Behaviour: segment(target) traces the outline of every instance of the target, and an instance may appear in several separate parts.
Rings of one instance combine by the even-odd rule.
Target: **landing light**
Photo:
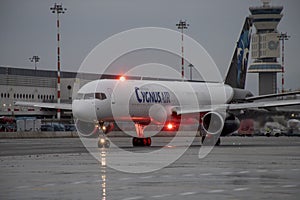
[[[167,127],[169,130],[173,129],[173,124],[169,123],[167,126]]]
[[[105,139],[103,138],[101,138],[100,141],[101,144],[104,144],[105,143]]]
[[[127,79],[123,76],[122,76],[118,79],[121,81],[125,81]]]

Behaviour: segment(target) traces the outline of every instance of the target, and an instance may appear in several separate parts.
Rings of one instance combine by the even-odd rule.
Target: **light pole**
[[[57,4],[55,3],[53,7],[52,7],[49,9],[53,12],[51,13],[56,13],[57,19],[57,103],[60,103],[60,36],[59,27],[60,29],[59,16],[60,14],[64,14],[67,9],[62,7],[62,4]],[[61,113],[60,109],[58,109],[57,112],[57,119],[60,119]]]
[[[32,62],[34,62],[35,66],[34,64],[35,67],[35,70],[37,70],[37,66],[36,63],[38,63],[40,59],[38,56],[33,56],[33,57],[28,59]]]
[[[177,28],[181,30],[181,44],[182,42],[181,46],[182,60],[182,80],[184,80],[184,39],[183,30],[188,28],[189,24],[186,23],[186,21],[180,20],[178,24],[176,24]]]
[[[192,80],[192,68],[195,67],[191,64],[189,64],[190,70],[190,80]]]
[[[279,37],[278,35],[279,40],[281,40],[282,44],[282,51],[281,49],[282,57],[281,55],[282,61],[282,91],[280,92],[284,93],[284,70],[285,72],[284,67],[284,41],[289,39],[291,37],[286,34],[288,33],[280,33]]]

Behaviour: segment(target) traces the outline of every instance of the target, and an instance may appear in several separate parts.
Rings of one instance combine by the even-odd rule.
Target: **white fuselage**
[[[137,122],[152,121],[163,121],[163,118],[170,116],[172,113],[172,108],[180,107],[181,108],[197,108],[208,105],[212,105],[228,103],[233,98],[233,89],[229,86],[222,83],[187,82],[179,81],[159,81],[137,80],[127,80],[123,81],[119,80],[109,80],[103,79],[90,82],[83,86],[78,92],[78,97],[73,101],[72,106],[73,113],[76,118],[83,121],[93,122],[104,121],[125,121],[132,120]]]

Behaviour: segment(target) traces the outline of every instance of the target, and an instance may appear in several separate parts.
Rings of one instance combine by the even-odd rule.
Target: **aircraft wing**
[[[18,101],[14,102],[15,103],[13,104],[17,106],[32,107],[46,108],[53,109],[57,109],[68,110],[72,110],[72,104],[55,103],[50,103],[34,102],[27,102]]]
[[[300,91],[296,91],[292,92],[288,92],[276,94],[270,94],[257,96],[247,97],[246,100],[249,101],[253,101],[261,99],[267,99],[269,98],[280,97],[294,95],[300,94]]]
[[[252,108],[262,108],[277,107],[288,106],[292,105],[296,105],[300,104],[300,100],[298,99],[294,100],[282,100],[274,101],[256,102],[250,103],[232,104],[228,104],[228,109],[231,110],[249,109]]]
[[[245,103],[227,104],[209,105],[205,105],[198,108],[179,107],[175,107],[171,110],[174,112],[178,115],[185,114],[190,114],[197,113],[214,111],[221,110],[242,110],[258,108],[264,108],[277,107],[294,105],[298,105],[300,104],[300,100],[298,99],[296,100],[287,100],[269,101],[261,102]]]

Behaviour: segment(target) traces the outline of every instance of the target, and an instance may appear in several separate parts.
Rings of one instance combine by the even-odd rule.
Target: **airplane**
[[[233,113],[239,110],[243,110],[255,108],[266,108],[300,104],[300,100],[286,100],[238,103],[254,95],[245,89],[245,84],[250,44],[251,32],[250,30],[252,25],[251,19],[246,18],[245,22],[235,49],[226,77],[223,82],[197,82],[183,81],[131,80],[127,80],[123,77],[119,79],[103,79],[91,81],[80,88],[77,94],[77,98],[73,100],[72,104],[58,104],[27,102],[15,102],[15,105],[41,107],[56,109],[72,110],[73,115],[76,119],[76,127],[80,131],[85,128],[82,124],[87,123],[87,126],[98,127],[103,130],[103,134],[107,134],[113,129],[114,123],[121,121],[130,122],[134,123],[136,134],[132,139],[132,146],[151,146],[151,137],[146,137],[144,133],[145,128],[151,124],[159,124],[170,128],[178,127],[182,124],[196,123],[200,124],[205,133],[202,137],[202,143],[206,142],[210,145],[220,145],[220,136],[225,136],[235,131],[239,128],[239,120]],[[98,144],[99,147],[109,147],[109,141],[101,134]]]

